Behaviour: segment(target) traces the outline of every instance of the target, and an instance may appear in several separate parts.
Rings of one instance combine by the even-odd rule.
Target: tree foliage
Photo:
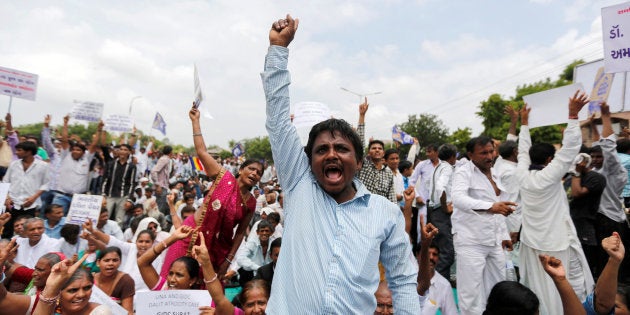
[[[264,159],[268,161],[273,161],[272,155],[271,148],[268,135],[263,137],[259,137],[246,139],[241,142],[243,144],[245,152],[245,156],[249,159]]]
[[[486,100],[482,101],[476,114],[481,118],[484,129],[483,134],[496,139],[505,139],[509,129],[510,124],[509,117],[504,114],[506,106],[511,106],[517,109],[521,109],[524,106],[523,97],[527,95],[567,85],[572,83],[574,67],[582,63],[584,60],[576,60],[567,66],[559,76],[557,80],[553,81],[549,78],[537,82],[520,85],[516,88],[515,95],[509,98],[505,98],[498,94],[493,94]],[[557,143],[561,141],[563,125],[549,126],[534,128],[530,131],[533,142],[538,142]]]
[[[458,152],[462,153],[466,153],[466,145],[472,136],[472,130],[468,126],[464,128],[459,128],[452,133],[452,134],[447,137],[447,142],[454,145],[458,148]]]
[[[421,148],[425,148],[428,144],[435,144],[439,145],[447,142],[448,134],[448,129],[440,119],[436,115],[432,114],[423,113],[419,115],[409,115],[406,122],[399,124],[400,128],[406,133],[418,139],[419,144]],[[409,145],[399,147],[401,157],[406,156],[409,150]]]

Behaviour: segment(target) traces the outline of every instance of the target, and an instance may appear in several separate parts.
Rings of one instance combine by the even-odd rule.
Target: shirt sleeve
[[[417,291],[417,263],[411,252],[408,235],[405,231],[405,223],[402,213],[396,205],[391,206],[395,208],[395,220],[381,246],[380,260],[385,268],[387,281],[393,296],[393,303],[397,314],[417,314],[420,307]]]
[[[244,250],[240,251],[237,251],[237,256],[236,258],[239,266],[245,269],[245,270],[254,271],[258,270],[261,266],[254,262],[251,258],[256,254],[257,244],[251,241],[247,241],[245,244]]]
[[[465,165],[456,169],[453,179],[452,196],[453,194],[453,206],[464,212],[472,212],[475,210],[487,210],[491,208],[493,204],[493,202],[474,199],[475,198],[470,197],[468,193],[470,178],[472,175],[469,165]]]
[[[266,126],[277,171],[278,178],[283,188],[291,191],[302,178],[309,172],[310,166],[297,132],[290,120],[290,102],[289,93],[290,75],[287,69],[289,48],[271,45],[265,59],[265,70],[261,75],[266,101]]]

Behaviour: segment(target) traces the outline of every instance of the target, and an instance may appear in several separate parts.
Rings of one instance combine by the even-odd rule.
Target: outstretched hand
[[[17,253],[17,248],[18,250],[19,245],[16,244],[16,239],[14,238],[1,249],[0,250],[0,264],[4,264],[10,257],[14,257]]]
[[[528,125],[528,121],[530,110],[531,112],[531,107],[528,107],[528,105],[526,102],[525,104],[521,110],[520,111],[521,121],[521,125]]]
[[[435,226],[430,223],[425,224],[423,215],[420,215],[419,220],[420,220],[421,236],[421,242],[424,244],[430,244],[433,238],[437,235],[439,231]]]
[[[559,280],[566,278],[566,273],[561,260],[549,255],[539,255],[539,258],[543,267],[545,271],[554,281]]]
[[[369,104],[367,100],[367,98],[366,96],[363,103],[359,105],[359,114],[362,116],[364,116],[366,113],[369,107]]]
[[[75,262],[70,259],[66,259],[54,265],[51,269],[50,274],[46,282],[46,286],[47,292],[49,288],[59,290],[62,285],[68,280],[87,258],[90,255],[84,255],[82,258]]]
[[[288,13],[285,19],[280,19],[274,22],[269,33],[269,37],[270,45],[274,45],[286,47],[290,44],[294,37],[298,27],[299,21],[298,19],[293,19]]]
[[[602,116],[606,115],[610,115],[610,109],[608,103],[604,101],[605,102],[600,103],[600,107],[601,113]]]
[[[606,252],[610,258],[620,262],[623,260],[625,253],[625,248],[619,234],[614,231],[612,235],[602,240],[602,247]]]
[[[204,236],[202,232],[198,232],[198,237],[200,241],[200,245],[194,245],[192,249],[192,257],[200,264],[205,266],[209,264],[211,265],[211,263],[208,250],[205,244],[205,240]]]
[[[82,224],[82,226],[83,230],[87,231],[91,233],[93,233],[93,226],[92,221],[88,219],[85,223]]]
[[[513,106],[509,105],[507,105],[504,110],[504,113],[509,116],[511,121],[515,121],[515,123],[518,119],[518,112]]]
[[[200,117],[200,113],[198,109],[193,106],[189,112],[189,117],[193,122],[195,121],[199,121]]]
[[[574,96],[569,99],[569,117],[577,117],[579,113],[583,106],[587,104],[589,102],[588,97],[585,93],[579,90],[575,92]]]
[[[175,239],[180,240],[188,237],[196,230],[191,227],[186,225],[181,225],[178,229],[173,232],[172,235]]]
[[[7,212],[6,212],[1,214],[0,215],[0,227],[6,226],[5,225],[9,220],[10,222],[11,214]]]

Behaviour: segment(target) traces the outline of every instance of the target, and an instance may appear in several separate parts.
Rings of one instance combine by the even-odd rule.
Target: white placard
[[[151,315],[166,315],[189,314],[199,314],[199,306],[211,306],[212,300],[207,290],[166,290],[164,291],[136,292],[136,314]]]
[[[630,71],[630,2],[626,2],[618,5],[602,8],[602,25],[604,52],[605,73],[622,72]]]
[[[125,115],[118,115],[114,114],[108,116],[104,122],[105,125],[104,128],[106,131],[115,132],[131,132],[133,129],[134,122],[132,117]]]
[[[109,296],[101,290],[96,286],[92,286],[92,293],[89,301],[100,304],[105,304],[110,308],[112,315],[128,315],[128,312],[122,307],[118,304]]]
[[[322,103],[316,102],[300,102],[293,105],[294,111],[294,116],[293,123],[296,128],[309,128],[318,123],[325,120],[331,118],[330,110],[328,106]]]
[[[577,90],[584,91],[582,84],[577,83],[541,92],[524,96],[523,99],[531,108],[531,112],[529,116],[529,127],[531,128],[566,123],[568,119],[568,104],[569,98],[573,96]],[[589,106],[584,106],[582,112],[586,112],[584,109]]]
[[[102,205],[103,196],[99,195],[74,194],[72,200],[68,213],[67,218],[67,222],[72,224],[81,225],[86,222],[87,219],[92,220],[94,226],[96,226],[100,213]]]
[[[37,84],[39,75],[8,68],[0,67],[0,94],[26,99],[34,101],[36,97]]]
[[[103,103],[86,102],[82,101],[74,100],[74,105],[70,115],[73,119],[82,120],[92,122],[97,122],[101,120],[103,109]]]
[[[4,213],[6,210],[5,202],[10,188],[10,183],[0,183],[0,214]]]

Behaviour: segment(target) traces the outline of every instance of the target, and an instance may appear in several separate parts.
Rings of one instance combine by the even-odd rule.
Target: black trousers
[[[450,279],[450,271],[451,267],[454,262],[455,256],[452,231],[451,214],[446,213],[441,206],[434,208],[428,208],[427,212],[428,222],[432,223],[439,230],[438,234],[434,237],[433,242],[439,249],[439,261],[434,269],[448,280]]]

